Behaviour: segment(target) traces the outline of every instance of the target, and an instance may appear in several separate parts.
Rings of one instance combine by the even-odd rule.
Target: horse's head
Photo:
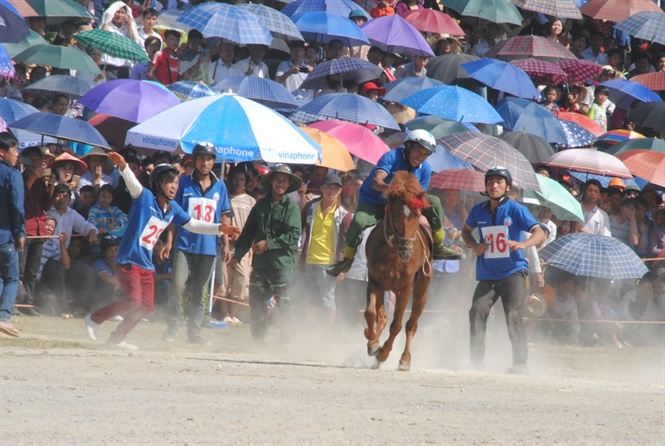
[[[402,171],[395,174],[389,188],[385,193],[387,203],[385,216],[386,224],[392,231],[392,235],[387,236],[391,246],[396,245],[399,257],[403,261],[409,261],[414,251],[413,246],[419,226],[419,220],[423,210],[431,205],[417,178],[409,172]]]

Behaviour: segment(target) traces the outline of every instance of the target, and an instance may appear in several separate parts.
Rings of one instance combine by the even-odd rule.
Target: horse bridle
[[[401,262],[407,262],[413,254],[414,250],[414,245],[416,238],[419,234],[418,227],[416,227],[416,231],[412,237],[404,237],[397,233],[393,222],[394,216],[393,212],[389,212],[383,226],[385,240],[391,248],[397,248],[398,254],[402,253],[406,255],[406,259],[404,259],[402,255],[399,255]],[[392,234],[388,235],[386,228],[389,224]]]

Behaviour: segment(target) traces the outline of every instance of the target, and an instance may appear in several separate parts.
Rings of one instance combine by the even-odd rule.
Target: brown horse
[[[388,358],[395,339],[402,327],[402,318],[412,293],[413,298],[411,315],[406,325],[406,346],[400,360],[399,370],[409,370],[411,361],[410,345],[426,302],[432,271],[432,240],[428,232],[420,225],[419,220],[423,209],[431,206],[418,180],[413,174],[402,171],[394,176],[386,193],[387,204],[384,218],[377,224],[368,237],[366,245],[366,252],[368,272],[367,305],[364,315],[368,325],[364,335],[368,341],[368,355],[377,356],[378,362],[377,366]],[[384,305],[384,292],[391,290],[396,294],[395,309],[389,337],[380,347],[380,337],[387,321]]]

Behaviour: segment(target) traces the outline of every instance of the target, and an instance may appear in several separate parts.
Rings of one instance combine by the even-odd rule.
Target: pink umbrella
[[[309,124],[308,126],[325,132],[341,140],[346,146],[349,152],[359,158],[374,164],[376,164],[382,155],[390,150],[388,146],[375,134],[365,127],[360,125],[336,120],[325,120]]]
[[[446,14],[432,9],[418,9],[407,11],[402,17],[419,31],[440,34],[447,34],[455,36],[461,36],[466,35],[456,21]]]
[[[568,149],[557,153],[548,159],[545,164],[556,167],[566,168],[573,171],[584,172],[594,174],[624,178],[632,178],[633,176],[624,163],[615,156],[593,149],[586,149]]]

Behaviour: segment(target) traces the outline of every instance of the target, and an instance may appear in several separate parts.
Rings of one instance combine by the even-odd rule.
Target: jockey
[[[426,160],[436,149],[436,141],[432,134],[425,130],[418,129],[410,132],[405,141],[403,146],[390,151],[383,155],[363,183],[359,192],[358,207],[347,232],[344,258],[333,265],[327,270],[328,274],[335,277],[342,273],[347,273],[353,263],[357,248],[362,240],[362,233],[368,227],[375,225],[384,217],[386,201],[383,196],[396,172],[401,171],[407,171],[415,175],[425,192],[428,188],[431,175],[431,167]],[[445,234],[443,227],[444,216],[440,200],[435,196],[427,194],[432,206],[422,211],[431,228],[434,246],[433,254],[435,259],[460,259],[460,253],[445,246],[443,242]]]

